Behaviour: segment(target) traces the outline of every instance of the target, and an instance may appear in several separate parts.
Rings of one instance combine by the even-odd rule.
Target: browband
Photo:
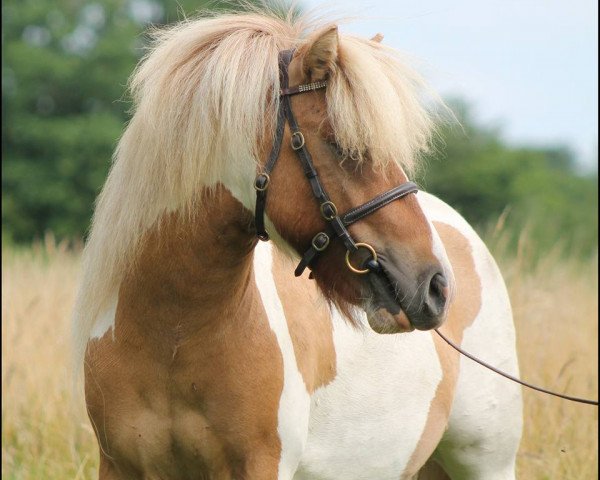
[[[326,81],[321,81],[319,82],[314,82],[312,83],[299,85],[294,87],[286,88],[281,89],[280,96],[288,96],[324,88],[328,85]]]

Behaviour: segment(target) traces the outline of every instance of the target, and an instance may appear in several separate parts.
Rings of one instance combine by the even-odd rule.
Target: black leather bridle
[[[378,261],[377,254],[373,247],[365,243],[355,242],[346,228],[350,225],[390,203],[418,191],[417,185],[412,182],[407,182],[383,193],[360,206],[356,207],[341,215],[321,184],[310,154],[306,147],[304,137],[292,112],[290,96],[327,87],[325,81],[289,87],[288,68],[295,50],[286,50],[279,53],[280,95],[280,102],[274,143],[268,159],[262,170],[257,176],[254,183],[256,194],[255,223],[257,237],[265,242],[270,239],[264,224],[264,213],[266,205],[267,191],[270,181],[270,175],[280,154],[286,121],[290,125],[291,135],[291,147],[297,153],[305,175],[309,182],[314,196],[318,202],[322,216],[328,223],[326,230],[317,233],[313,238],[310,246],[303,255],[295,271],[295,276],[300,276],[307,267],[313,266],[319,256],[329,245],[332,238],[340,238],[346,248],[346,263],[350,270],[359,274],[381,272],[381,267]],[[371,259],[365,263],[366,268],[360,269],[353,266],[350,261],[350,254],[356,252],[360,247],[370,251]]]

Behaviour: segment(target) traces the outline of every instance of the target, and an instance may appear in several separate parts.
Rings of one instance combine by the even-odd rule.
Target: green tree
[[[16,241],[28,241],[50,229],[59,237],[82,236],[88,227],[94,200],[107,174],[112,152],[128,118],[129,101],[124,95],[127,79],[142,54],[145,41],[143,33],[150,23],[159,25],[179,20],[205,8],[217,9],[226,3],[206,0],[99,0],[90,3],[67,0],[5,0],[2,5],[3,30],[2,35],[2,138],[3,172],[2,214],[3,234]]]
[[[440,197],[455,208],[474,226],[481,228],[498,219],[503,212],[507,212],[507,226],[512,230],[515,242],[522,229],[528,229],[529,234],[541,252],[558,244],[570,252],[588,254],[597,250],[598,234],[598,198],[597,175],[581,175],[577,173],[576,162],[573,153],[563,146],[535,147],[512,146],[503,139],[500,129],[481,126],[474,121],[470,106],[458,99],[449,102],[459,122],[451,122],[442,127],[436,152],[427,159],[427,167],[421,174],[419,179],[424,188]]]
[[[127,120],[130,105],[124,91],[127,79],[142,54],[146,39],[144,32],[150,23],[160,25],[179,20],[205,8],[215,9],[232,6],[230,2],[203,0],[97,0],[90,3],[71,0],[5,0],[2,5],[3,24],[2,39],[2,135],[3,173],[2,213],[3,235],[15,241],[26,242],[51,230],[60,238],[80,237],[85,234],[92,212],[94,200],[105,179],[113,150]],[[440,130],[438,151],[427,160],[428,167],[419,180],[424,187],[456,208],[475,226],[484,226],[509,208],[508,222],[517,236],[520,229],[527,228],[542,247],[550,247],[558,241],[582,253],[597,250],[597,176],[581,176],[576,173],[574,157],[568,149],[559,146],[544,148],[513,147],[504,141],[500,130],[479,125],[473,118],[468,104],[453,102],[452,106],[463,127],[449,124]]]

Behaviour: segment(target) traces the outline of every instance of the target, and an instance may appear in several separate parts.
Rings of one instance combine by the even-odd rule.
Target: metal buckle
[[[338,214],[337,208],[334,203],[330,201],[326,201],[320,205],[320,210],[322,215],[325,220],[330,221],[334,219]],[[331,207],[333,211],[333,215],[329,217],[325,214],[324,209],[328,204]]]
[[[351,271],[357,274],[365,274],[370,271],[368,268],[363,270],[355,268],[350,261],[350,250],[347,250],[345,258],[346,264]],[[372,254],[373,260],[377,261],[377,256],[376,252],[373,247],[368,244],[364,243],[356,243],[357,251],[360,247],[367,249]]]
[[[311,242],[312,246],[316,251],[321,252],[325,250],[328,246],[330,242],[330,238],[327,234],[323,232],[318,232],[313,238]],[[325,241],[325,242],[321,247],[317,246],[316,241],[319,236],[324,236],[326,240]]]
[[[304,147],[305,143],[305,140],[303,134],[299,131],[295,132],[293,132],[291,136],[291,145],[292,149],[296,151],[299,150]],[[297,147],[295,144],[295,140],[293,139],[298,138],[300,143]]]
[[[261,173],[257,175],[257,176],[254,183],[254,189],[257,191],[265,191],[267,188],[270,182],[270,176],[266,173]],[[258,184],[259,179],[260,179],[264,177],[265,181],[264,186],[260,187]]]

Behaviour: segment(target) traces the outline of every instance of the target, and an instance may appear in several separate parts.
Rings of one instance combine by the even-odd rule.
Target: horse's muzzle
[[[437,267],[431,267],[417,275],[395,267],[392,263],[382,258],[381,263],[383,274],[369,276],[374,299],[375,309],[384,308],[398,323],[399,331],[403,331],[415,329],[422,330],[429,330],[439,327],[446,318],[449,293],[449,284],[443,272]],[[410,327],[405,324],[409,321]]]

